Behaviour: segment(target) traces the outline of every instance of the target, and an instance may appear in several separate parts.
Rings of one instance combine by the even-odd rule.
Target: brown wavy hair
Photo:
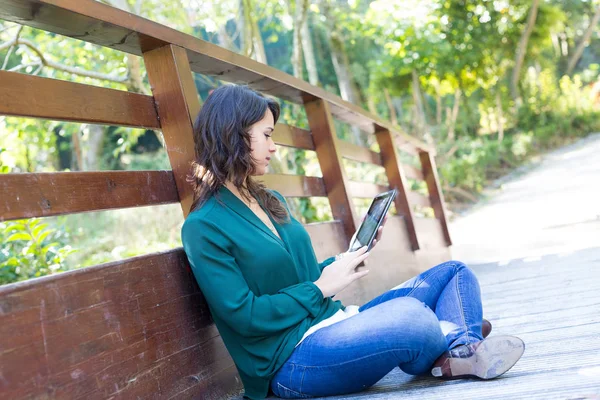
[[[193,131],[195,147],[195,158],[186,181],[192,184],[194,192],[194,199],[190,212],[202,206],[207,199],[213,195],[218,195],[218,190],[229,180],[234,184],[244,198],[249,201],[251,195],[260,202],[274,220],[280,223],[288,222],[289,215],[285,207],[277,197],[267,190],[263,184],[252,179],[251,175],[255,172],[255,161],[251,155],[251,144],[250,129],[252,125],[263,119],[267,109],[270,110],[276,123],[280,114],[279,104],[246,86],[236,85],[225,85],[214,90],[208,97],[196,118]]]

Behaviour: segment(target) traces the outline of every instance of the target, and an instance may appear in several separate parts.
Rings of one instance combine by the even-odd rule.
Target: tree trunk
[[[84,165],[84,171],[99,171],[99,157],[101,152],[105,134],[105,127],[98,125],[86,125],[89,129],[89,134],[85,144],[87,148],[85,152]]]
[[[218,32],[217,37],[218,43],[220,46],[232,51],[237,52],[239,51],[236,47],[231,38],[227,32],[226,28],[226,24],[221,24],[218,28]]]
[[[258,22],[256,17],[250,13],[251,18],[252,34],[252,40],[255,56],[255,60],[264,64],[268,65],[264,44],[259,27]],[[247,2],[250,3],[250,1]]]
[[[461,89],[457,88],[454,95],[454,102],[452,110],[447,109],[447,119],[449,119],[448,124],[448,140],[453,141],[455,138],[455,131],[456,123],[458,115],[459,108],[461,95]]]
[[[350,66],[344,43],[338,34],[330,30],[331,55],[334,68],[337,77],[341,98],[354,104],[360,105],[360,100],[350,72]],[[360,129],[355,126],[351,126],[352,133],[356,144],[362,143],[362,137]]]
[[[310,17],[310,13],[308,13],[307,17],[304,21],[301,31],[301,35],[302,49],[303,51],[310,84],[315,86],[319,86],[319,81],[317,65],[312,41],[311,39],[308,21]]]
[[[420,86],[419,77],[415,69],[413,69],[411,73],[412,75],[412,91],[413,99],[415,106],[415,123],[417,127],[419,134],[424,135],[426,130],[426,120]]]
[[[240,38],[242,54],[247,57],[252,57],[253,55],[252,27],[252,25],[249,21],[251,20],[250,9],[248,4],[248,0],[240,0],[239,4],[241,15],[239,19],[239,24]]]
[[[391,123],[397,126],[398,122],[396,111],[393,103],[391,99],[391,97],[387,88],[384,88],[383,93],[384,91],[384,96],[388,107],[390,118]]]
[[[372,114],[377,116],[378,115],[376,103],[375,98],[374,100],[373,96],[369,96],[368,99],[367,103],[369,112]]]
[[[331,47],[331,54],[332,60],[337,77],[341,96],[345,100],[354,104],[358,103],[359,98],[350,73],[350,67],[348,57],[346,53],[344,43],[337,33],[332,32],[330,33]]]
[[[582,55],[585,48],[588,44],[589,40],[597,25],[600,19],[600,7],[598,7],[595,12],[592,18],[590,23],[580,40],[573,54],[569,60],[567,66],[566,75],[571,75],[577,64]]]
[[[496,116],[497,120],[498,136],[498,142],[502,142],[504,137],[503,112],[503,111],[500,92],[501,91],[497,90],[496,95]]]
[[[82,153],[83,155],[80,137],[80,132],[78,131],[72,134],[71,139],[73,144],[72,153],[73,156],[71,160],[71,164],[70,168],[74,171],[83,171],[84,168],[83,165]]]
[[[513,99],[517,102],[519,97],[518,86],[520,73],[524,60],[526,54],[528,41],[535,25],[540,0],[533,0],[529,13],[526,25],[519,42],[516,53],[515,65],[512,72],[512,76],[510,85],[511,95]]]
[[[442,100],[440,92],[440,86],[439,81],[436,81],[435,85],[436,95],[436,123],[439,127],[442,123]]]
[[[124,83],[129,91],[132,92],[150,95],[151,94],[144,84],[143,80],[143,76],[141,68],[141,58],[132,54],[127,57],[128,73],[128,80]]]
[[[299,79],[303,79],[302,36],[302,28],[306,21],[308,6],[308,0],[296,0],[296,5],[294,15],[293,45],[292,62],[294,76]]]

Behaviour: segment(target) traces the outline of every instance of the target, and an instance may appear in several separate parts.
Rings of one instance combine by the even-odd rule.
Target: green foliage
[[[2,159],[2,153],[3,153],[7,150],[4,148],[0,147],[0,174],[5,174],[10,172],[10,168],[8,165],[4,165]]]
[[[452,157],[439,165],[446,196],[451,201],[464,201],[464,193],[479,193],[490,180],[498,177],[543,151],[563,145],[588,134],[600,130],[600,112],[595,106],[589,88],[584,88],[578,75],[573,80],[565,76],[557,83],[551,71],[547,70],[538,75],[531,73],[524,81],[523,88],[524,105],[519,108],[518,123],[500,143],[495,137],[484,136],[473,139],[463,137],[454,144],[457,148]]]
[[[0,284],[8,283],[48,275],[66,270],[65,262],[68,255],[76,251],[67,244],[69,237],[64,230],[53,228],[39,219],[19,220],[0,223],[0,280]]]

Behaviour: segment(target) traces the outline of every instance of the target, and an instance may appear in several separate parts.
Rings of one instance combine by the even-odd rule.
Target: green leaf
[[[5,235],[10,233],[15,230],[24,231],[26,231],[26,225],[23,223],[12,222],[8,224],[8,225],[4,230],[3,232]]]
[[[49,225],[46,223],[40,223],[32,229],[33,237],[39,242],[40,242],[44,239],[39,239],[38,236],[42,230],[43,230]]]
[[[48,251],[52,250],[53,253],[56,253],[56,251],[57,250],[53,249],[61,244],[57,242],[53,242],[45,246],[41,249],[41,253],[43,257],[46,257]]]
[[[6,239],[7,242],[12,242],[21,240],[25,240],[28,241],[32,239],[30,235],[27,233],[19,232],[13,234]]]
[[[42,232],[36,239],[38,243],[42,243],[46,237],[52,233],[52,230],[49,230]]]

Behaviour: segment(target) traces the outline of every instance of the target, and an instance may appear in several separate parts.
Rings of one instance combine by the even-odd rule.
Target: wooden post
[[[144,53],[144,59],[158,114],[177,188],[184,217],[188,215],[193,199],[193,191],[191,185],[185,181],[195,154],[193,136],[193,122],[200,109],[200,104],[186,52],[183,48],[172,45],[166,45],[160,48]]]
[[[395,200],[395,204],[398,215],[402,216],[405,221],[412,250],[415,251],[420,248],[414,223],[413,215],[408,196],[408,192],[405,185],[406,179],[398,154],[395,147],[393,137],[388,129],[377,129],[375,133],[378,144],[379,144],[382,161],[388,180],[390,187],[398,189],[398,194]]]
[[[315,149],[323,175],[323,180],[332,211],[333,218],[342,222],[348,244],[356,229],[356,217],[349,188],[347,176],[343,167],[341,154],[338,148],[338,141],[329,104],[325,101],[319,99],[305,103],[305,108],[310,128],[312,132]]]
[[[423,174],[428,188],[431,205],[434,211],[434,215],[440,222],[446,243],[449,247],[452,243],[447,223],[443,194],[440,187],[435,161],[428,151],[419,150],[419,157],[421,162]]]

